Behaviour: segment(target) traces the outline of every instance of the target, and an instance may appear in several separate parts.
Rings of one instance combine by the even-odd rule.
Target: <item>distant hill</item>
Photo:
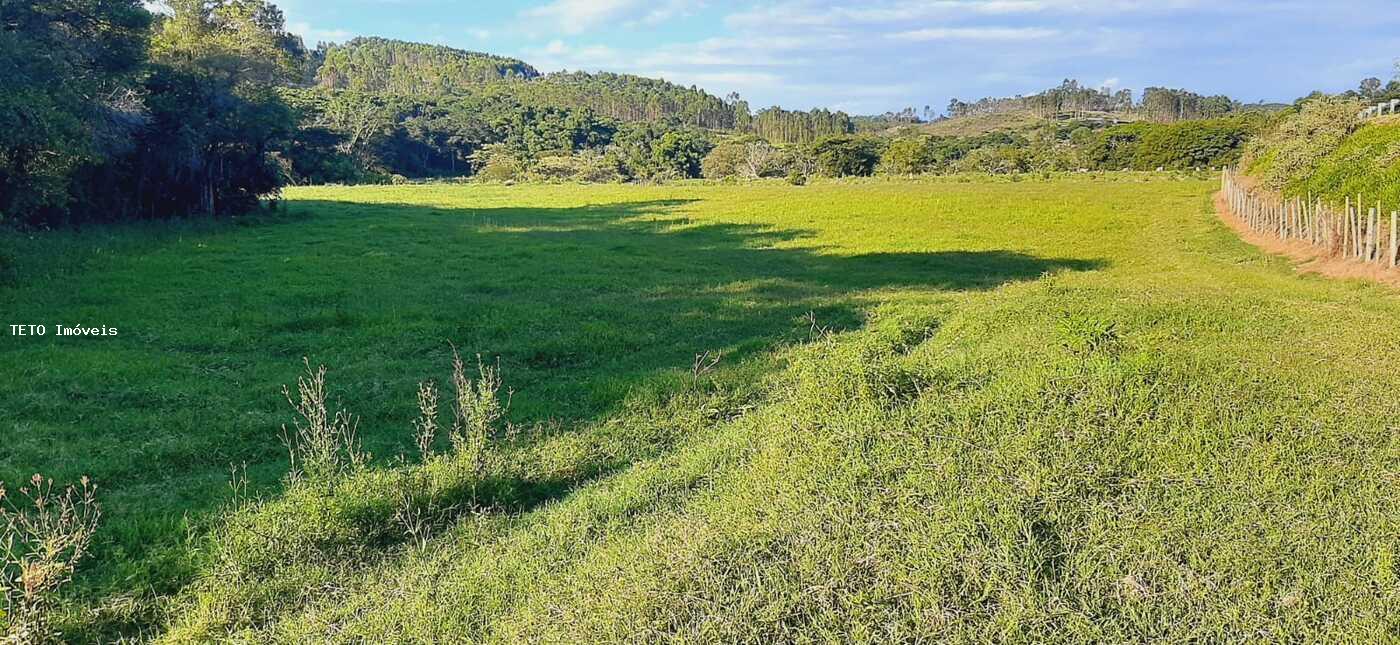
[[[724,100],[694,86],[686,87],[660,79],[606,72],[556,72],[522,86],[509,88],[526,103],[587,108],[600,115],[624,121],[645,121],[674,120],[699,127],[717,129],[731,129],[748,116],[748,106],[740,102]]]
[[[427,96],[478,94],[504,95],[521,104],[539,107],[587,108],[597,114],[622,121],[637,122],[674,121],[705,128],[732,129],[739,122],[747,122],[748,106],[737,100],[724,100],[695,87],[686,87],[658,79],[615,73],[558,72],[543,76],[536,68],[518,59],[442,46],[379,38],[357,38],[341,45],[332,45],[321,51],[321,61],[315,76],[316,84],[323,89],[345,89],[370,93]]]
[[[441,46],[370,37],[354,39],[341,45],[330,45],[325,51],[315,80],[321,87],[398,94],[436,94],[460,92],[483,84],[505,80],[528,80],[541,76],[535,68],[517,59]]]

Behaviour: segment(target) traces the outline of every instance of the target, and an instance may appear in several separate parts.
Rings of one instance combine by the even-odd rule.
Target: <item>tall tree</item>
[[[169,0],[170,15],[162,20],[152,42],[152,57],[156,67],[148,83],[149,103],[157,126],[143,170],[167,190],[151,194],[152,210],[189,208],[211,214],[237,212],[256,204],[257,198],[280,187],[279,172],[268,155],[292,130],[292,113],[273,90],[274,85],[298,82],[303,76],[305,52],[300,40],[286,31],[282,11],[264,0]]]
[[[31,219],[63,210],[70,201],[72,176],[84,164],[102,158],[104,135],[114,140],[123,138],[123,132],[112,132],[125,121],[104,118],[107,114],[125,110],[130,100],[125,91],[143,60],[150,15],[138,0],[47,0],[43,2],[0,2],[0,76],[4,87],[0,94],[0,219],[20,217]]]

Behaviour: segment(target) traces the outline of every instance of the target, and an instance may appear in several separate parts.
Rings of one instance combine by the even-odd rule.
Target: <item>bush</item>
[[[746,149],[743,143],[732,141],[727,141],[717,145],[702,159],[701,166],[702,176],[711,179],[723,179],[737,175],[746,158]]]
[[[1356,114],[1360,108],[1359,101],[1338,97],[1319,96],[1305,101],[1299,111],[1285,116],[1272,128],[1253,141],[1247,148],[1242,163],[1247,171],[1253,175],[1266,187],[1276,190],[1286,190],[1292,183],[1295,187],[1312,175],[1322,160],[1337,150],[1356,127]]]
[[[652,157],[660,173],[685,178],[699,177],[701,172],[701,162],[711,148],[711,144],[699,136],[688,132],[671,131],[666,133],[652,143]]]
[[[573,179],[579,172],[578,162],[572,155],[554,155],[541,158],[532,167],[530,173],[533,178],[549,181],[567,181]]]
[[[1239,159],[1243,145],[1252,132],[1250,123],[1237,118],[1199,121],[1189,121],[1149,127],[1143,135],[1134,155],[1134,167],[1140,170],[1160,168],[1177,169],[1187,169],[1201,167],[1216,167],[1232,163]]]
[[[58,589],[70,581],[77,564],[88,554],[92,536],[101,514],[99,506],[95,500],[96,489],[85,476],[78,486],[67,486],[61,492],[55,491],[53,481],[35,473],[26,486],[19,488],[20,502],[8,495],[5,486],[0,481],[0,630],[5,636],[0,642],[11,643],[59,642],[61,638],[52,625],[53,600]]]
[[[820,139],[812,145],[812,151],[817,167],[824,175],[832,177],[857,176],[870,176],[879,162],[883,144],[880,140],[868,137],[857,137],[841,135]]]
[[[575,155],[576,165],[575,179],[587,183],[615,183],[624,180],[623,173],[616,157],[592,151],[583,151]]]
[[[1031,168],[1031,158],[1027,149],[1015,145],[1008,144],[977,148],[971,151],[954,165],[955,169],[962,172],[980,172],[992,174],[1010,174],[1028,172]]]
[[[474,154],[471,159],[478,178],[485,181],[512,181],[517,179],[523,174],[523,165],[516,155],[502,144],[494,144],[482,147]]]
[[[880,168],[884,173],[897,175],[910,175],[922,173],[928,171],[933,163],[933,155],[927,138],[906,138],[893,141],[886,148],[880,160]]]
[[[1289,191],[1295,194],[1308,194],[1324,197],[1338,203],[1360,195],[1362,200],[1372,204],[1379,200],[1386,211],[1400,208],[1400,125],[1389,123],[1376,123],[1362,126],[1333,152],[1317,161],[1315,170],[1309,176],[1293,178],[1289,184]]]

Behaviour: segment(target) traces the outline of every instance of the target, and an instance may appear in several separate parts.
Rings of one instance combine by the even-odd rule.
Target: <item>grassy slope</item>
[[[1339,204],[1349,197],[1354,201],[1359,194],[1364,203],[1374,206],[1377,200],[1382,202],[1385,211],[1400,209],[1400,122],[1393,117],[1384,117],[1367,123],[1346,139],[1340,148],[1323,158],[1311,176],[1300,178],[1289,188],[1290,192],[1301,195],[1320,195]]]
[[[976,136],[999,130],[1015,130],[1024,129],[1046,122],[1046,120],[1026,112],[966,116],[942,120],[922,126],[922,130],[928,134],[944,136]]]
[[[1078,178],[1048,183],[880,183],[745,187],[428,187],[296,190],[290,210],[310,217],[239,229],[194,230],[156,242],[110,239],[74,273],[42,276],[0,294],[19,317],[78,317],[125,328],[118,341],[4,340],[0,407],[17,410],[19,443],[0,448],[0,474],[94,472],[110,492],[102,569],[83,573],[89,597],[148,584],[178,585],[200,570],[232,575],[195,584],[170,618],[176,637],[204,637],[251,628],[254,637],[404,640],[681,636],[689,639],[924,636],[1016,640],[1142,639],[1150,636],[1380,638],[1397,630],[1397,434],[1383,420],[1395,417],[1397,376],[1380,360],[1400,343],[1392,324],[1400,305],[1380,287],[1302,278],[1230,237],[1208,213],[1208,182],[1106,182]],[[425,467],[378,468],[328,497],[302,491],[239,514],[212,553],[179,539],[179,510],[198,518],[225,498],[224,463],[249,460],[256,483],[273,481],[280,468],[274,428],[286,418],[274,388],[292,379],[302,353],[333,366],[332,380],[379,454],[407,450],[413,380],[442,373],[445,341],[501,357],[526,437],[501,453],[478,488],[446,458]],[[432,490],[447,508],[427,548],[409,548],[388,521],[395,488]],[[694,384],[687,373],[692,354],[729,349],[723,370]],[[42,241],[55,251],[92,247],[92,235]],[[812,334],[806,311],[847,334]]]

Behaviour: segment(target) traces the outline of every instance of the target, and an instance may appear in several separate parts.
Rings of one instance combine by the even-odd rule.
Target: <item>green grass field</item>
[[[1400,396],[1398,298],[1384,287],[1305,276],[1237,240],[1210,212],[1214,180],[1119,174],[1018,182],[971,178],[782,185],[325,187],[288,190],[285,213],[244,221],[0,237],[11,266],[0,289],[0,478],[13,483],[37,471],[65,480],[92,475],[105,512],[95,551],[66,593],[62,623],[71,639],[407,642],[770,641],[1395,641],[1400,629]],[[500,363],[516,429],[475,472],[447,453],[420,465],[412,437],[417,382],[447,379],[452,346]],[[328,366],[333,398],[358,416],[371,467],[333,485],[283,485],[288,460],[278,434],[293,418],[280,387],[295,383],[303,357]],[[8,324],[109,325],[121,334],[100,338],[12,337]],[[414,539],[394,516],[406,498],[425,513],[427,532]],[[229,466],[245,464],[251,500],[235,500]],[[701,353],[724,352],[712,372],[691,369]]]

